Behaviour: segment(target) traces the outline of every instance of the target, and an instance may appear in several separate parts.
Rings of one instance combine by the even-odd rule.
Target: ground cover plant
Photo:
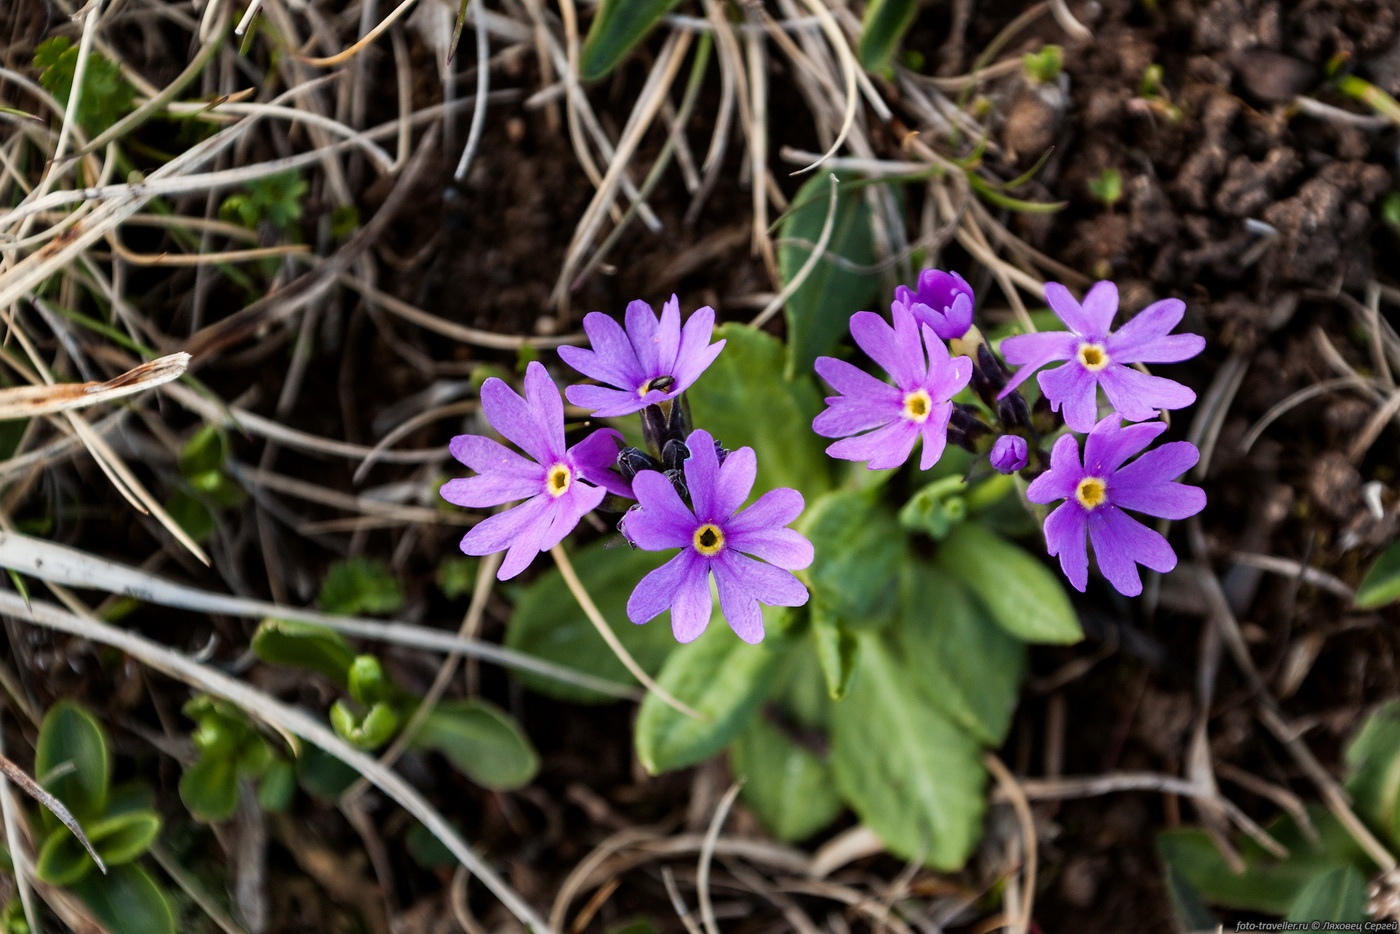
[[[1259,921],[1381,923],[1397,918],[1396,600],[1400,598],[1396,288],[1399,16],[1383,2],[921,3],[905,0],[304,3],[22,2],[0,8],[0,595],[9,651],[0,663],[1,929],[19,931],[1202,931]]]

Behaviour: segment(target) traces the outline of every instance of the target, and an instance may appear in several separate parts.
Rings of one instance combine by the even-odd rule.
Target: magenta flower
[[[1002,435],[995,442],[989,456],[992,467],[1002,474],[1011,474],[1024,468],[1028,462],[1029,447],[1025,439],[1016,435]]]
[[[1184,441],[1166,443],[1124,466],[1128,458],[1141,451],[1167,427],[1159,421],[1121,427],[1118,415],[1111,415],[1096,424],[1085,440],[1084,463],[1080,464],[1078,439],[1068,434],[1059,438],[1052,449],[1050,469],[1028,485],[1027,496],[1031,502],[1045,504],[1062,499],[1066,500],[1047,517],[1044,528],[1049,555],[1060,557],[1061,567],[1072,584],[1082,593],[1086,588],[1088,560],[1085,534],[1092,542],[1101,572],[1120,593],[1134,597],[1143,591],[1137,564],[1164,573],[1176,566],[1176,555],[1162,536],[1126,514],[1125,509],[1167,519],[1183,519],[1202,511],[1207,499],[1202,489],[1172,481],[1196,464],[1200,454],[1194,445]]]
[[[1038,382],[1055,411],[1063,408],[1065,423],[1076,432],[1088,432],[1097,421],[1097,387],[1101,386],[1110,404],[1126,421],[1135,422],[1155,418],[1158,409],[1179,409],[1195,402],[1195,392],[1171,380],[1138,372],[1129,363],[1172,363],[1189,359],[1204,349],[1205,341],[1200,335],[1168,333],[1181,321],[1186,306],[1180,299],[1168,298],[1151,304],[1116,332],[1108,330],[1118,309],[1118,289],[1112,282],[1102,281],[1092,286],[1081,305],[1062,284],[1049,282],[1043,287],[1048,304],[1069,328],[1069,332],[1046,332],[1008,337],[1000,347],[1008,362],[1022,367],[998,396],[1003,398],[1039,368],[1054,361],[1069,361],[1067,365],[1040,373]]]
[[[572,404],[595,410],[597,417],[623,416],[640,411],[649,405],[671,400],[690,387],[724,347],[724,339],[709,345],[715,314],[708,305],[693,312],[682,330],[678,299],[674,294],[664,306],[659,322],[650,305],[640,300],[629,303],[625,314],[626,330],[609,316],[595,311],[584,318],[584,327],[593,349],[569,346],[559,347],[559,354],[572,368],[606,385],[575,384],[568,387],[564,393]]]
[[[916,290],[900,285],[895,288],[895,303],[907,308],[919,324],[928,325],[940,339],[949,340],[963,337],[972,325],[974,296],[973,290],[958,273],[933,269],[925,269],[920,273]]]
[[[830,457],[867,462],[869,470],[897,467],[907,460],[917,439],[923,439],[920,469],[929,470],[939,459],[946,445],[948,424],[953,408],[951,399],[969,383],[973,362],[967,357],[950,358],[947,348],[929,327],[917,324],[912,312],[898,303],[892,306],[893,328],[873,312],[860,312],[852,316],[849,327],[857,344],[894,379],[893,387],[845,361],[821,356],[815,362],[815,370],[841,395],[825,398],[829,408],[815,418],[812,429],[824,437],[843,438],[826,448]]]
[[[804,498],[796,490],[781,488],[767,492],[746,509],[739,509],[753,488],[757,462],[752,448],[738,448],[720,461],[713,438],[704,430],[694,430],[686,441],[692,453],[682,466],[691,504],[687,507],[672,483],[661,471],[643,470],[632,481],[638,504],[622,518],[621,529],[633,545],[650,551],[681,547],[683,552],[642,579],[628,600],[627,613],[633,623],[644,624],[670,607],[674,635],[679,642],[690,643],[706,629],[713,610],[708,578],[714,576],[723,613],[730,627],[744,641],[754,645],[764,638],[760,605],[800,606],[808,600],[807,588],[789,571],[807,567],[813,559],[813,546],[805,537],[785,526],[802,513]]]
[[[486,379],[480,391],[482,410],[494,428],[533,458],[533,462],[488,438],[475,435],[456,435],[449,444],[454,457],[478,474],[473,477],[449,480],[439,491],[445,500],[467,508],[484,508],[524,499],[519,505],[484,519],[467,533],[459,546],[465,554],[479,556],[509,549],[496,577],[504,581],[522,572],[538,553],[556,546],[577,524],[582,516],[598,506],[608,491],[631,498],[629,486],[621,476],[608,469],[616,459],[621,435],[612,429],[599,429],[571,448],[565,448],[563,406],[558,389],[540,362],[530,362],[525,379],[525,398],[521,398],[501,378]]]

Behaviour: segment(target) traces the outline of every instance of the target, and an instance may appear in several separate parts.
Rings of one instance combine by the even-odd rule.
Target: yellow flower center
[[[1110,363],[1106,350],[1102,344],[1086,342],[1080,345],[1077,351],[1077,359],[1088,371],[1100,371]]]
[[[923,423],[929,417],[933,402],[925,389],[919,389],[905,395],[903,403],[903,416],[907,419],[916,423]]]
[[[557,498],[563,495],[570,487],[572,480],[572,473],[569,467],[561,462],[551,467],[547,473],[546,484],[546,489],[550,496]]]
[[[1075,491],[1075,498],[1084,509],[1092,510],[1103,504],[1106,499],[1106,485],[1103,480],[1097,477],[1085,477],[1079,483]]]
[[[706,523],[695,530],[693,537],[694,546],[702,555],[711,556],[722,550],[724,546],[724,536],[722,530],[712,523]]]

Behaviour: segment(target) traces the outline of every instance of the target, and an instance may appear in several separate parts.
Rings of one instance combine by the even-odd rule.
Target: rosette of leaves
[[[76,837],[45,809],[40,812],[39,823],[41,838],[35,872],[41,880],[72,891],[113,934],[174,934],[174,920],[168,896],[151,875],[136,862],[156,840],[162,825],[149,789],[136,783],[111,786],[111,757],[106,734],[93,715],[77,703],[61,701],[48,710],[41,726],[36,750],[35,771],[40,784],[69,808],[105,866],[104,873]]]
[[[215,530],[215,516],[220,510],[239,507],[246,499],[246,491],[227,472],[229,452],[227,436],[222,428],[209,424],[200,428],[182,448],[179,458],[180,479],[166,506],[172,517],[196,541],[206,540]]]
[[[198,724],[192,738],[197,750],[196,760],[182,773],[179,785],[180,797],[192,814],[202,820],[214,822],[229,819],[236,810],[242,781],[258,781],[258,804],[268,812],[280,812],[288,806],[295,787],[294,769],[253,726],[241,710],[223,701],[203,695],[191,699],[184,707],[184,713]]]

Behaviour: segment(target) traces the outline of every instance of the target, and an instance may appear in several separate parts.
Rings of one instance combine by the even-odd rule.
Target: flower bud
[[[1028,444],[1024,438],[1014,435],[1003,435],[996,440],[990,453],[990,460],[992,467],[1001,473],[1008,474],[1013,473],[1025,467],[1028,462]]]

